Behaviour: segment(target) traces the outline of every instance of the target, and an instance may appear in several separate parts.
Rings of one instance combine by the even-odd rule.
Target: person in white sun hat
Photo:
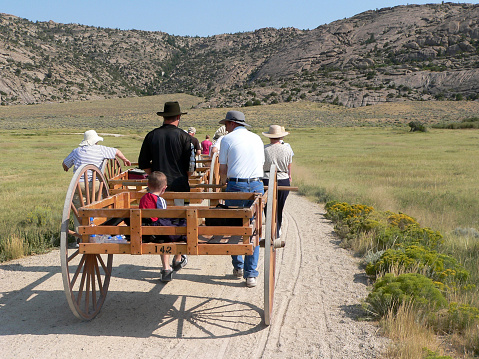
[[[131,162],[127,159],[119,149],[98,145],[98,142],[103,141],[103,138],[98,135],[95,130],[89,130],[84,133],[84,140],[62,161],[62,167],[66,173],[73,165],[74,169],[74,172],[83,165],[90,164],[97,166],[101,171],[104,159],[113,159],[117,157],[122,160],[125,166],[130,166]],[[81,205],[81,201],[78,193],[76,191],[72,201],[78,209]],[[85,193],[85,188],[84,175],[80,180],[80,187],[83,193]],[[88,182],[92,182],[92,172],[88,170]],[[79,226],[78,218],[74,216],[75,227]],[[96,186],[95,198],[96,197],[101,186]]]
[[[264,166],[264,173],[263,182],[266,187],[269,182],[269,171],[272,164],[276,164],[277,172],[278,186],[290,186],[292,178],[291,175],[291,167],[293,155],[293,151],[290,145],[286,143],[284,143],[283,138],[289,134],[284,128],[278,125],[270,125],[268,132],[261,132],[264,136],[269,138],[270,143],[264,146],[265,159]],[[281,235],[282,216],[283,208],[290,191],[278,191],[277,208],[277,229],[278,235]]]
[[[117,157],[122,160],[125,166],[130,166],[131,162],[127,159],[119,149],[115,148],[98,145],[98,142],[103,141],[103,138],[98,135],[95,130],[89,130],[84,133],[84,138],[77,148],[72,151],[63,161],[62,164],[64,171],[68,171],[74,165],[74,172],[80,167],[85,164],[92,164],[101,169],[104,159],[113,159]]]

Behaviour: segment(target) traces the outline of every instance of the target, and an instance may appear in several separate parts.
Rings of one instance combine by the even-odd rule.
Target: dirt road
[[[246,288],[244,282],[233,278],[230,258],[226,256],[190,256],[188,266],[178,272],[173,281],[165,285],[159,281],[159,256],[114,255],[112,279],[106,301],[99,315],[91,322],[81,322],[70,312],[62,286],[59,251],[17,260],[0,265],[0,358],[179,358],[304,358],[365,359],[375,358],[387,343],[386,339],[379,337],[374,326],[364,321],[356,321],[360,302],[367,294],[365,276],[358,267],[358,260],[339,247],[331,224],[323,218],[324,208],[292,193],[286,203],[283,233],[287,246],[278,252],[273,324],[267,328],[262,322],[263,300],[263,250],[260,258],[258,287]]]

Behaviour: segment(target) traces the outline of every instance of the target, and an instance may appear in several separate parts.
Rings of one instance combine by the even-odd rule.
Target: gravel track
[[[83,322],[75,318],[68,307],[62,287],[59,251],[0,264],[0,358],[66,358],[70,357],[101,358],[295,358],[368,359],[378,357],[389,341],[378,335],[376,326],[357,318],[361,314],[360,303],[367,295],[367,279],[358,266],[358,259],[340,247],[330,222],[324,218],[324,208],[292,193],[286,203],[283,230],[286,246],[278,252],[273,324],[267,328],[262,322],[263,302],[263,250],[260,258],[258,286],[254,288],[246,288],[244,282],[233,278],[230,258],[226,256],[190,256],[188,265],[176,274],[173,281],[165,285],[158,280],[160,273],[160,257],[151,255],[136,256],[114,255],[112,278],[106,301],[99,315],[91,322]]]

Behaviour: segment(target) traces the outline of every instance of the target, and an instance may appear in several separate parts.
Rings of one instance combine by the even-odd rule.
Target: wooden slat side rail
[[[198,244],[198,255],[253,255],[253,244],[236,244],[232,245],[224,244]],[[117,244],[109,243],[105,244],[99,243],[80,243],[79,252],[83,254],[134,254],[130,252],[130,244]],[[179,243],[166,243],[162,244],[150,243],[144,243],[142,246],[142,254],[163,254],[164,252],[174,254],[187,254],[187,244]]]
[[[187,210],[187,253],[193,255],[198,255],[198,213],[197,209],[192,208]]]
[[[154,217],[159,218],[186,218],[186,214],[187,210],[191,207],[186,206],[182,206],[180,207],[174,207],[171,209],[142,209],[141,212],[141,217],[144,218],[150,218]]]
[[[82,207],[79,211],[83,225],[78,228],[83,240],[81,248],[82,253],[128,253],[132,254],[155,253],[169,249],[173,250],[172,254],[185,253],[194,255],[203,254],[253,254],[253,245],[258,245],[261,229],[263,205],[266,195],[233,192],[225,193],[201,193],[213,198],[224,199],[243,199],[254,200],[254,204],[248,208],[219,209],[206,206],[174,206],[166,210],[152,209],[139,209],[135,203],[143,194],[132,192],[123,192],[92,205]],[[142,226],[142,219],[151,217],[170,218],[187,218],[186,227],[170,226]],[[179,235],[186,234],[187,243],[166,243],[162,244],[148,243],[142,243],[142,235]],[[130,243],[123,244],[105,243],[87,243],[91,234],[105,234],[114,235],[121,234],[130,236]],[[243,226],[207,226],[201,225],[203,218],[242,218]],[[199,236],[215,236],[221,238],[236,236],[242,242],[230,243],[225,242],[217,243],[204,243],[199,241]],[[193,193],[179,193],[171,192],[166,194],[174,198],[178,196],[186,197],[194,195]],[[89,217],[93,217],[97,225],[93,227],[89,225]],[[129,217],[129,227],[120,221]]]
[[[80,243],[79,252],[83,254],[131,254],[130,248],[131,248],[130,244],[118,244],[110,243],[106,244],[102,243]]]
[[[250,200],[254,200],[256,194],[253,193],[241,192],[166,192],[161,196],[165,199],[177,198],[190,199],[219,199],[224,200],[233,199]]]
[[[127,209],[107,209],[103,208],[97,209],[90,209],[85,207],[81,207],[78,212],[81,217],[103,217],[114,218],[112,217],[121,218],[126,218],[130,216],[130,209],[126,208]]]
[[[84,243],[88,243],[90,239],[90,236],[79,231],[78,233],[82,234],[81,242]],[[80,221],[82,226],[87,226],[89,225],[89,217],[82,217]],[[80,229],[81,227],[81,226],[79,227]]]
[[[221,200],[234,199],[249,200],[253,200],[257,194],[253,193],[241,192],[165,192],[162,196],[165,200],[174,199],[216,199]],[[141,198],[145,193],[143,192],[141,193],[129,192],[132,200],[142,199]]]
[[[127,192],[128,193],[137,193],[139,192],[143,194],[143,196],[146,192],[146,188],[142,189],[134,188],[119,188],[115,189],[110,189],[110,194],[113,195]]]
[[[123,185],[123,186],[127,185],[134,186],[143,185],[147,185],[147,179],[130,179],[126,178],[122,179],[118,179],[114,178],[116,179],[111,179],[109,180],[109,184],[116,185]]]
[[[239,226],[199,226],[198,229],[198,235],[234,235],[247,236],[248,240],[243,243],[249,243],[249,237],[253,235],[255,231],[253,227]]]
[[[162,244],[152,243],[145,243],[141,246],[143,246],[143,253],[148,254],[187,254],[187,244],[173,243],[166,243]]]
[[[142,255],[142,246],[141,248],[142,240],[142,231],[141,210],[139,209],[130,209],[130,236],[131,254],[135,254]]]
[[[96,226],[94,227],[86,225],[84,226],[79,226],[78,229],[78,233],[83,234],[81,235],[85,234],[89,236],[93,234],[98,235],[104,234],[105,235],[130,235],[130,227],[126,226]]]
[[[233,245],[217,244],[200,244],[198,250],[198,255],[253,255],[253,244],[237,244]]]

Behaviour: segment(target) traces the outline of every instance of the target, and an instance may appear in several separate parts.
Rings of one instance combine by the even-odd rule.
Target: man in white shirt
[[[251,127],[245,121],[245,117],[243,113],[238,111],[229,111],[226,115],[225,119],[221,120],[219,124],[225,124],[228,134],[223,137],[221,143],[221,149],[219,152],[220,174],[220,180],[221,184],[227,183],[226,192],[249,192],[264,193],[264,187],[262,182],[264,158],[264,146],[261,138],[257,135],[247,130],[246,126]],[[252,287],[256,286],[256,279],[259,274],[256,269],[259,257],[259,246],[255,246],[253,255],[249,255],[245,256],[244,261],[242,256],[232,256],[232,263],[234,267],[233,275],[239,278],[245,277],[247,287]],[[243,206],[247,207],[251,205],[253,201],[233,200],[226,200],[225,204],[231,206]]]

